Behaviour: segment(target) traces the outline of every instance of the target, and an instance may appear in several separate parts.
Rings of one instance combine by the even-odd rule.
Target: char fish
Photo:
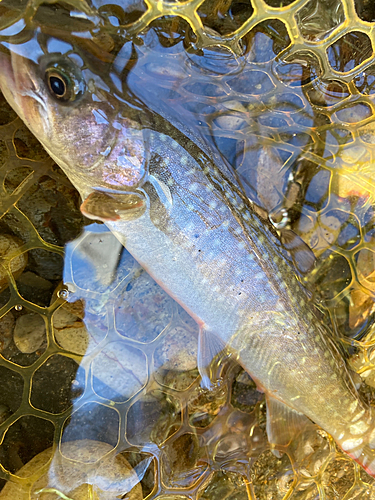
[[[116,95],[110,84],[112,70],[85,64],[72,50],[49,53],[45,48],[37,54],[35,38],[30,53],[21,45],[9,45],[0,54],[0,87],[9,103],[68,176],[83,197],[82,211],[86,216],[103,221],[151,276],[193,317],[200,327],[198,365],[205,385],[210,386],[209,361],[224,348],[232,352],[266,394],[268,435],[276,450],[288,443],[309,419],[327,431],[341,448],[375,478],[375,427],[372,409],[360,399],[350,375],[326,328],[316,316],[312,305],[269,223],[254,209],[225,160],[221,159],[190,134],[180,130],[155,113],[147,111],[131,92]]]

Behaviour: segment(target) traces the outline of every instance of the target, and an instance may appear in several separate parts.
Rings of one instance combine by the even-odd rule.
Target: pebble
[[[17,286],[19,294],[24,298],[29,301],[42,306],[48,306],[52,292],[53,288],[53,284],[49,281],[45,279],[30,271],[27,271],[22,273],[20,277],[17,280]]]
[[[43,318],[38,313],[28,313],[21,316],[16,320],[14,331],[14,341],[18,349],[23,353],[33,353],[39,349],[46,337],[46,330]]]
[[[56,342],[64,349],[79,355],[84,355],[88,349],[90,341],[90,336],[83,321],[82,320],[84,316],[84,303],[80,300],[73,303],[65,303],[53,314],[53,329]]]
[[[16,483],[8,482],[0,493],[0,500],[25,500],[41,498],[45,500],[57,500],[67,497],[76,500],[89,500],[93,498],[97,500],[106,500],[110,498],[125,498],[129,500],[143,500],[142,488],[136,473],[127,460],[120,454],[115,455],[108,453],[114,448],[107,443],[91,440],[79,440],[67,442],[61,445],[61,454],[57,451],[46,473],[41,474],[42,469],[52,457],[52,448],[47,449],[37,455],[19,470],[16,475],[21,478],[28,478],[32,475],[42,475],[33,483],[30,497],[28,485],[29,479],[24,483]],[[130,489],[129,483],[134,486],[126,496],[122,496]],[[101,460],[99,466],[97,460]]]
[[[0,235],[0,256],[2,259],[7,258],[12,254],[16,254],[19,249],[23,246],[22,240],[13,236],[4,234],[6,235]],[[15,278],[19,276],[25,268],[27,264],[27,252],[17,256],[11,260],[10,267],[12,273]],[[0,291],[4,290],[8,286],[7,275],[6,270],[0,265]]]

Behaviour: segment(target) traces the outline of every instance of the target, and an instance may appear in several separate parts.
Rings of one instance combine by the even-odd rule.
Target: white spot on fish
[[[363,421],[360,421],[353,425],[352,425],[349,427],[350,431],[351,434],[356,435],[363,434],[369,427],[369,425]]]
[[[363,410],[358,413],[356,413],[358,414],[354,416],[356,417],[353,417],[352,422],[353,423],[357,422],[364,414],[365,412],[364,408]]]
[[[357,402],[356,400],[352,402],[349,407],[349,412],[353,413],[356,409],[358,405],[358,400]]]
[[[357,447],[358,446],[359,446],[363,443],[363,439],[361,438],[357,438],[359,439],[349,439],[345,441],[341,444],[342,449],[345,451],[347,451]]]

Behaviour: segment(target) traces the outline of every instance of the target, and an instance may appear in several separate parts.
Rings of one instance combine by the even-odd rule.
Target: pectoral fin
[[[268,395],[266,395],[267,413],[267,434],[270,445],[286,447],[303,432],[309,427],[313,426],[312,422],[303,414],[296,411],[283,403]],[[278,457],[282,456],[278,450],[274,449],[271,451]]]
[[[210,369],[213,359],[225,350],[226,345],[221,339],[211,332],[201,328],[199,332],[198,343],[198,355],[197,357],[198,369],[202,379],[201,386],[207,389],[211,389],[215,382],[212,379],[212,374]]]
[[[94,191],[85,199],[80,208],[83,215],[90,219],[99,220],[103,222],[121,220],[132,220],[141,216],[144,212],[146,208],[146,201],[140,194],[134,193],[121,193],[117,194]]]

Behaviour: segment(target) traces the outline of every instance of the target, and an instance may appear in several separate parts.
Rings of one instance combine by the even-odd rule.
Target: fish
[[[375,478],[375,422],[372,408],[361,399],[343,357],[334,342],[328,325],[318,317],[314,306],[272,224],[247,196],[230,164],[184,124],[168,121],[167,116],[148,109],[129,87],[121,93],[111,83],[111,65],[87,64],[71,50],[50,53],[45,49],[35,53],[35,39],[29,54],[24,45],[3,44],[0,54],[0,88],[8,102],[79,191],[83,201],[81,211],[87,217],[104,222],[116,237],[159,285],[186,310],[199,326],[198,364],[203,386],[209,389],[215,382],[210,366],[211,361],[224,350],[236,358],[265,394],[267,406],[267,431],[269,440],[276,455],[312,421],[330,434],[343,451]]]

